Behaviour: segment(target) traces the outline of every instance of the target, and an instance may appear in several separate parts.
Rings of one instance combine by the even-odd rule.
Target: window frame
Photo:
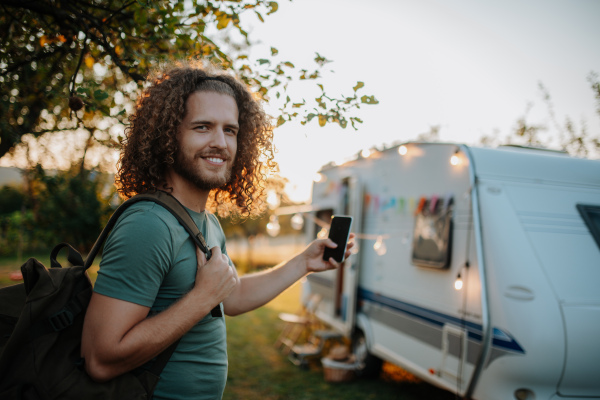
[[[576,204],[576,208],[577,208],[580,214],[597,245],[600,250],[600,225],[596,225],[592,219],[591,214],[596,214],[600,215],[600,205],[586,204]]]

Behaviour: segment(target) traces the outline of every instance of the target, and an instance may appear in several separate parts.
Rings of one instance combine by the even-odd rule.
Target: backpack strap
[[[127,200],[117,208],[109,220],[92,248],[85,261],[84,268],[87,270],[92,264],[94,259],[99,252],[108,235],[121,215],[129,206],[140,201],[151,201],[160,205],[169,211],[174,216],[190,235],[196,244],[205,255],[207,260],[210,260],[211,252],[202,234],[185,208],[177,199],[167,192],[161,191],[157,191],[153,193],[139,194]]]
[[[92,264],[94,259],[108,236],[108,235],[125,209],[131,205],[140,201],[151,201],[160,205],[169,211],[174,216],[190,235],[196,244],[205,255],[208,261],[211,256],[211,250],[209,249],[204,237],[194,222],[188,211],[185,208],[175,197],[168,193],[163,191],[157,190],[155,193],[149,193],[139,194],[127,200],[117,208],[109,220],[92,248],[85,261],[84,268],[86,271]],[[211,311],[212,317],[223,317],[220,305],[216,305]]]

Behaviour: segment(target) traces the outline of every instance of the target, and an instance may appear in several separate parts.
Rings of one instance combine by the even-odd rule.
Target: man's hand
[[[230,266],[226,255],[221,253],[221,250],[217,245],[211,249],[212,255],[208,262],[204,254],[199,248],[196,248],[197,258],[197,271],[195,285],[193,290],[198,290],[202,295],[208,299],[211,309],[226,299],[239,283],[239,278],[234,267]]]
[[[306,261],[307,272],[318,272],[333,269],[340,267],[342,263],[339,263],[332,258],[327,261],[323,260],[323,254],[326,247],[332,248],[336,248],[337,244],[328,238],[326,239],[318,239],[314,241],[306,248],[302,254]],[[352,247],[354,246],[354,242],[351,240],[355,237],[355,233],[351,233],[350,238],[346,247],[345,258],[350,256]]]

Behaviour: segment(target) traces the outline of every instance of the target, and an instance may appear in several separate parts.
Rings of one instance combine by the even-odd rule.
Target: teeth
[[[207,159],[207,160],[215,163],[219,163],[223,162],[223,159],[219,158],[214,158],[210,157],[208,158]]]

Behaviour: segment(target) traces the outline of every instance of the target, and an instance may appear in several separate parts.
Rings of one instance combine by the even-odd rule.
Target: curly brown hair
[[[211,192],[209,208],[218,210],[220,214],[236,213],[247,216],[261,212],[263,202],[259,200],[264,191],[267,175],[277,167],[273,159],[273,128],[271,120],[246,86],[233,77],[221,72],[213,72],[196,64],[178,64],[164,67],[152,73],[147,80],[150,84],[143,92],[137,103],[135,113],[129,117],[130,125],[126,128],[115,180],[118,192],[126,199],[136,194],[164,190],[171,191],[165,180],[166,172],[175,162],[179,147],[177,136],[180,125],[185,115],[187,98],[196,91],[210,91],[231,95],[236,101],[239,114],[239,130],[237,138],[237,152],[232,169],[231,179],[223,186]]]

